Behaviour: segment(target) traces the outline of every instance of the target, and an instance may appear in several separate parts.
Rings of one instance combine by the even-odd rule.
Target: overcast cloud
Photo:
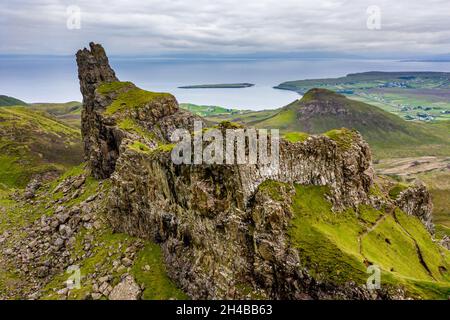
[[[106,46],[111,54],[213,53],[220,54],[271,52],[327,51],[354,54],[380,54],[391,53],[398,55],[450,53],[450,0],[410,0],[382,1],[318,0],[311,1],[293,0],[146,0],[108,1],[2,0],[0,10],[0,53],[59,54],[70,54],[90,41],[100,42]],[[381,30],[368,30],[366,23],[368,16],[366,10],[371,4],[381,8]],[[68,16],[66,10],[71,4],[81,8],[81,29],[70,30],[66,26]]]

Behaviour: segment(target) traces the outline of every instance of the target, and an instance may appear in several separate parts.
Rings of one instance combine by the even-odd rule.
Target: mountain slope
[[[62,123],[46,114],[33,111],[25,107],[6,107],[0,109],[0,185],[9,188],[23,188],[33,175],[62,170],[72,165],[79,164],[82,160],[81,137],[79,131]]]
[[[4,95],[0,95],[0,107],[7,106],[23,106],[27,105],[27,103],[21,100],[11,97]]]
[[[445,134],[445,128],[441,126],[431,126],[422,124],[407,122],[396,116],[371,105],[349,99],[344,96],[325,89],[312,89],[304,95],[302,99],[294,102],[282,108],[276,115],[255,124],[258,128],[277,128],[285,133],[295,131],[311,133],[322,133],[334,129],[343,127],[358,130],[369,143],[374,150],[376,156],[382,157],[394,154],[398,157],[412,155],[450,155],[450,140]]]
[[[39,111],[43,111],[51,115],[65,123],[71,126],[75,127],[80,128],[81,124],[81,113],[82,103],[77,101],[71,101],[64,103],[35,103],[28,105],[32,110]]]

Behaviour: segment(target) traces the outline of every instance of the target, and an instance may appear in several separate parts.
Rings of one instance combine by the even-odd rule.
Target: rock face
[[[179,110],[177,100],[171,94],[162,94],[156,99],[147,99],[144,104],[139,106],[139,110],[127,110],[121,114],[105,114],[106,108],[122,94],[129,92],[139,97],[139,89],[130,83],[119,84],[114,72],[109,65],[108,59],[102,46],[98,44],[90,43],[90,50],[84,49],[77,52],[78,75],[80,82],[80,87],[83,98],[82,121],[82,132],[85,154],[85,159],[89,164],[94,176],[101,179],[108,178],[114,171],[116,162],[119,156],[120,145],[125,137],[134,138],[131,134],[117,127],[118,123],[126,118],[131,119],[144,126],[146,130],[159,131],[160,139],[168,139],[164,134],[175,127],[186,126],[190,119],[196,117]],[[106,89],[101,92],[97,90],[100,85],[115,83],[120,87],[116,90]],[[153,127],[158,124],[158,128]]]
[[[293,143],[281,139],[279,170],[273,170],[268,166],[256,164],[215,165],[175,164],[172,160],[169,136],[177,128],[185,128],[192,133],[194,120],[202,120],[180,109],[173,95],[146,92],[129,83],[118,82],[107,62],[103,49],[91,43],[91,51],[85,49],[77,54],[84,103],[83,132],[86,153],[94,176],[102,178],[110,177],[112,186],[108,202],[108,218],[114,229],[135,236],[156,241],[163,249],[168,273],[184,291],[194,298],[209,299],[239,299],[257,297],[284,299],[323,298],[374,298],[366,289],[350,284],[334,287],[315,283],[307,271],[302,270],[298,255],[290,245],[286,233],[292,215],[289,201],[293,183],[326,186],[330,189],[329,199],[337,212],[345,208],[371,203],[369,192],[373,182],[370,148],[357,132],[345,132],[347,141],[343,143],[325,136],[311,136],[305,142]],[[258,186],[268,179],[288,183],[276,201]],[[426,203],[405,199],[405,209],[415,213],[418,207],[426,217]]]
[[[113,288],[109,297],[110,300],[137,300],[139,299],[141,294],[141,290],[138,284],[137,284],[132,276],[126,276],[118,285]]]
[[[84,144],[85,160],[90,162],[93,175],[98,178],[106,178],[114,171],[114,163],[118,156],[118,145],[117,138],[111,130],[103,124],[101,113],[104,109],[105,105],[96,99],[95,90],[102,82],[109,82],[118,81],[114,72],[109,65],[108,59],[103,48],[99,44],[90,43],[90,50],[86,49],[78,51],[76,57],[79,71],[78,74],[81,92],[83,96],[82,123],[82,136]]]
[[[432,212],[433,206],[430,194],[426,187],[422,184],[418,184],[407,189],[401,193],[396,200],[396,205],[400,208],[405,212],[411,215],[417,216],[431,233],[435,232],[434,231],[434,225],[432,221]]]

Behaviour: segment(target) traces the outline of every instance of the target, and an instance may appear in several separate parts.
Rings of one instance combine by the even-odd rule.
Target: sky
[[[91,41],[102,43],[112,55],[156,55],[189,54],[235,55],[268,52],[279,54],[298,52],[328,52],[368,56],[400,56],[407,57],[450,54],[450,0],[369,0],[316,0],[312,1],[292,0],[129,0],[86,1],[28,0],[0,0],[0,54],[71,54]]]

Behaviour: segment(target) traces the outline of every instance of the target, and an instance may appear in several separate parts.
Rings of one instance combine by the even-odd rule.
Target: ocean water
[[[298,94],[289,91],[273,89],[273,87],[284,81],[316,78],[337,77],[356,72],[373,71],[450,71],[450,62],[405,62],[389,60],[310,59],[254,59],[232,60],[196,60],[133,58],[122,58],[112,57],[110,62],[120,80],[130,80],[142,88],[153,91],[169,92],[175,95],[179,102],[222,106],[230,108],[261,110],[281,107],[299,98]],[[75,57],[20,57],[2,56],[0,60],[0,94],[13,96],[28,102],[64,102],[74,100],[81,101]],[[236,83],[247,82],[254,83],[255,87],[232,89],[177,89],[178,86],[198,84],[227,83]]]

